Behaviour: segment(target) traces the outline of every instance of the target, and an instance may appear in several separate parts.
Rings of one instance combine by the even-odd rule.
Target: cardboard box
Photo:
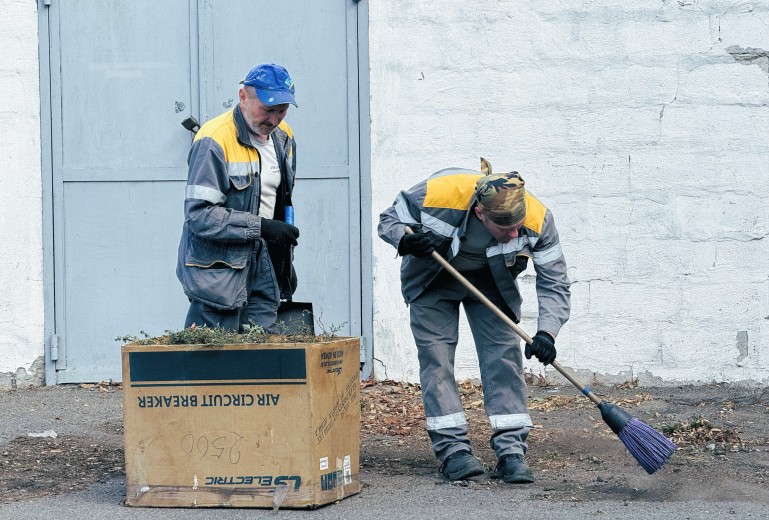
[[[269,507],[314,508],[359,493],[359,425],[360,421],[359,338],[340,338],[318,343],[274,343],[218,346],[196,345],[125,345],[122,350],[127,506],[186,507]]]

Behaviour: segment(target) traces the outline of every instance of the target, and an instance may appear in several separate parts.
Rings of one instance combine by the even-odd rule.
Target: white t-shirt
[[[270,219],[274,218],[274,214],[276,202],[277,190],[281,180],[281,174],[273,141],[271,137],[266,141],[259,140],[253,135],[251,135],[251,144],[258,150],[260,157],[260,171],[261,195],[258,215]]]

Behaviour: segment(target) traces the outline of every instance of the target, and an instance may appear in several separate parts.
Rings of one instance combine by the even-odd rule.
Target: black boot
[[[464,450],[455,452],[448,456],[446,460],[441,464],[440,471],[446,478],[452,481],[463,480],[484,473],[484,469],[480,461],[467,450]]]
[[[495,470],[496,475],[506,483],[530,483],[534,482],[533,474],[531,469],[526,462],[522,454],[510,454],[500,458]]]

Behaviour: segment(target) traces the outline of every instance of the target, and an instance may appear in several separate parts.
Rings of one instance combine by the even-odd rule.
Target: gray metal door
[[[297,180],[293,199],[297,224],[301,233],[295,253],[295,262],[299,284],[294,300],[313,302],[317,333],[339,328],[338,335],[361,335],[360,244],[360,203],[358,147],[357,29],[356,6],[352,0],[267,2],[216,0],[201,8],[201,70],[203,119],[212,118],[237,103],[238,83],[252,66],[267,61],[283,64],[293,76],[299,108],[290,107],[286,120],[294,130],[297,143]]]
[[[153,2],[146,0],[100,2],[98,10],[88,1],[54,0],[41,20],[47,23],[49,41],[51,204],[54,285],[51,346],[46,373],[48,382],[65,383],[122,379],[117,337],[144,331],[153,336],[182,326],[188,303],[174,274],[177,246],[181,229],[186,162],[191,136],[179,123],[191,114],[202,122],[234,106],[238,82],[252,65],[267,60],[285,64],[295,78],[300,109],[291,109],[288,119],[298,137],[298,177],[294,204],[302,234],[296,254],[300,287],[295,299],[312,302],[326,327],[341,327],[338,334],[361,334],[358,164],[356,11],[354,3],[342,0],[319,7],[317,2],[254,2],[179,0]]]

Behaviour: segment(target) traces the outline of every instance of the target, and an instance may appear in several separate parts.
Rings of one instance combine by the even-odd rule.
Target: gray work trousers
[[[214,327],[218,326],[228,330],[243,332],[243,324],[248,325],[252,322],[263,327],[266,331],[274,334],[277,320],[277,312],[280,302],[280,288],[265,244],[262,240],[254,249],[248,267],[249,271],[247,292],[248,297],[246,306],[235,309],[219,309],[197,301],[191,301],[185,322],[185,329],[192,325]]]
[[[430,284],[424,292],[411,302],[410,311],[411,327],[418,351],[421,386],[428,431],[436,457],[442,461],[458,450],[472,450],[467,424],[454,374],[455,352],[458,340],[459,304],[463,305],[473,336],[478,357],[483,387],[485,410],[492,427],[491,446],[498,458],[508,454],[526,454],[526,438],[533,424],[527,410],[527,393],[522,371],[522,357],[518,335],[444,269]],[[506,314],[513,313],[504,301],[488,268],[478,271],[464,272],[465,277]]]

